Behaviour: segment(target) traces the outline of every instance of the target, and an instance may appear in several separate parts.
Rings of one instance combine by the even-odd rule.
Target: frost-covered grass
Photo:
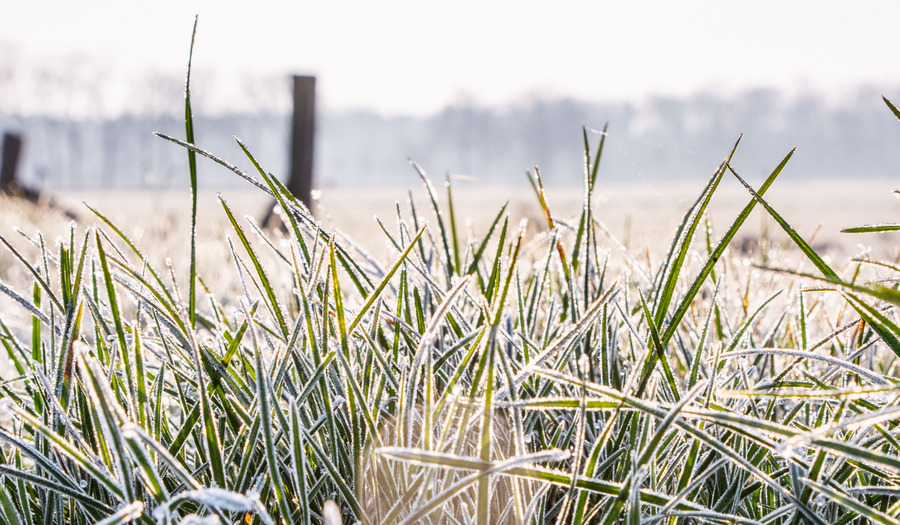
[[[481,234],[464,239],[448,179],[443,200],[420,169],[432,209],[398,209],[395,222],[381,224],[395,255],[384,261],[365,256],[322,225],[262,167],[252,176],[213,158],[279,201],[284,230],[269,232],[235,216],[223,198],[221,204],[231,230],[209,279],[230,284],[229,293],[213,294],[198,269],[195,239],[175,253],[159,254],[159,246],[136,243],[98,211],[96,225],[76,225],[55,245],[33,231],[25,238],[0,237],[12,265],[0,289],[10,307],[0,312],[0,342],[11,363],[0,385],[0,520],[9,523],[372,523],[897,523],[900,512],[900,387],[896,379],[900,340],[895,265],[866,260],[826,263],[765,199],[792,154],[788,154],[758,189],[747,186],[747,205],[719,232],[705,218],[722,179],[739,176],[729,157],[713,174],[656,258],[626,249],[605,233],[593,204],[605,134],[593,148],[585,132],[584,207],[570,222],[552,211],[537,171],[529,176],[543,216],[535,233],[509,221],[504,208]],[[792,244],[748,254],[731,247],[753,208],[760,208],[778,223]],[[192,154],[206,154],[193,145],[188,89],[188,143],[177,141]],[[854,229],[861,232],[899,229],[885,225]],[[157,265],[168,257],[183,264]]]

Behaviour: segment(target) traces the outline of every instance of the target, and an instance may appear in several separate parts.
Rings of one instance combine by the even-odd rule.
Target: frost
[[[144,504],[140,501],[135,501],[127,505],[121,504],[117,507],[118,511],[113,515],[102,521],[98,522],[98,525],[102,525],[116,523],[126,523],[140,518],[144,510]]]
[[[189,514],[182,519],[179,523],[179,525],[221,525],[221,520],[215,515],[208,515],[202,517],[196,514]]]
[[[131,440],[138,439],[139,435],[138,430],[137,432],[138,426],[133,423],[128,423],[123,425],[121,429],[121,434],[123,438]]]
[[[259,504],[258,498],[252,498],[248,496],[231,491],[219,488],[206,488],[184,492],[183,496],[194,500],[207,506],[228,511],[241,512],[248,512],[256,510]]]
[[[327,500],[324,505],[322,510],[323,518],[324,525],[341,525],[341,514],[340,510],[333,500]]]
[[[5,421],[11,420],[13,417],[13,404],[10,398],[5,397],[0,399],[0,420]]]
[[[220,488],[213,487],[181,492],[154,509],[152,514],[157,523],[161,525],[171,521],[174,510],[185,500],[192,500],[213,509],[235,512],[256,513],[263,523],[268,524],[273,523],[259,499],[259,492],[249,491],[246,495]],[[185,517],[180,523],[207,524],[219,524],[218,518],[211,522],[209,517],[201,518],[195,515]]]
[[[589,358],[587,354],[582,354],[578,360],[578,364],[579,370],[583,378],[588,376],[589,370]]]

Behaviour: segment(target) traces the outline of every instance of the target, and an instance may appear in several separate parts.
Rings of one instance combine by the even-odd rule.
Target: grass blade
[[[188,313],[191,327],[195,326],[196,314],[196,235],[197,201],[198,197],[197,190],[197,176],[196,153],[188,149],[188,161],[189,167],[192,199],[191,218],[191,241],[189,295]],[[196,37],[198,16],[195,17],[191,40],[185,84],[185,123],[186,141],[191,144],[195,143],[193,120],[190,95],[190,86],[192,55]]]
[[[821,484],[809,479],[804,478],[803,482],[824,496],[864,518],[870,523],[880,523],[886,525],[900,525],[900,521],[848,495],[842,493],[828,486]]]

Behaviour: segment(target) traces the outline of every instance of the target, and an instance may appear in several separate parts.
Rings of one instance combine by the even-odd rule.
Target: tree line
[[[415,174],[406,163],[411,157],[433,176],[461,174],[492,185],[522,184],[524,171],[538,165],[547,185],[580,185],[584,166],[582,128],[586,127],[593,148],[608,123],[601,178],[616,182],[699,180],[709,176],[742,133],[743,137],[734,166],[751,179],[770,171],[791,148],[798,148],[789,169],[792,177],[815,180],[849,177],[894,177],[900,168],[900,126],[885,107],[879,91],[866,87],[835,101],[808,94],[788,96],[763,88],[729,96],[703,92],[687,98],[658,97],[638,102],[598,103],[570,99],[540,100],[499,109],[460,102],[430,116],[387,116],[364,110],[319,112],[315,158],[316,186],[404,186],[418,184]],[[186,154],[176,146],[151,135],[155,130],[180,138],[183,134],[182,120],[178,114],[129,114],[105,118],[73,117],[0,113],[0,130],[21,132],[26,141],[20,176],[25,183],[48,189],[135,188],[176,188],[186,185]],[[194,116],[198,145],[249,170],[231,136],[239,135],[268,170],[282,177],[287,172],[289,113],[270,109],[264,111]],[[242,183],[219,168],[201,165],[200,184],[217,188],[232,187]]]

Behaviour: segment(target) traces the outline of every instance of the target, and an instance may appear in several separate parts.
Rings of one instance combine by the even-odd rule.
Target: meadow
[[[603,188],[603,136],[584,135],[584,176],[581,191],[561,190],[558,201],[534,169],[523,184],[529,205],[513,189],[456,191],[457,180],[433,181],[416,165],[421,190],[376,205],[379,223],[354,198],[323,195],[313,215],[238,142],[256,171],[247,174],[193,144],[188,80],[185,141],[162,136],[189,156],[191,191],[181,196],[110,198],[71,223],[53,211],[4,200],[0,266],[0,343],[8,358],[0,384],[0,521],[13,524],[416,523],[900,523],[900,485],[897,278],[892,226],[827,225],[819,243],[818,221],[869,215],[863,222],[887,220],[875,194],[853,207],[856,183],[850,180],[835,202],[817,200],[815,188],[780,187],[794,152],[775,152],[772,172],[750,185],[741,178],[738,143],[694,190]],[[196,156],[209,156],[225,173],[244,178],[259,198],[201,195],[196,186]],[[264,229],[253,219],[271,198],[279,204],[281,227]],[[820,219],[797,205],[806,197],[822,208]],[[615,191],[635,191],[641,205],[616,196]],[[877,245],[867,250],[844,238]],[[491,210],[485,196],[501,199]]]

